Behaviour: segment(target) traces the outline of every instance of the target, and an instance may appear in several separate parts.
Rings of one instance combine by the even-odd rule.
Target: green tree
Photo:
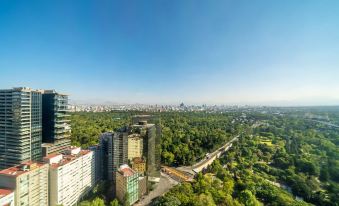
[[[216,205],[211,195],[212,194],[206,193],[208,194],[203,193],[201,194],[197,197],[195,204],[194,202],[194,206],[216,206]]]
[[[119,201],[116,199],[114,199],[114,200],[110,202],[110,206],[120,206]]]
[[[91,206],[105,206],[105,204],[104,200],[98,197],[97,197],[91,202]]]
[[[261,204],[252,193],[252,192],[248,190],[244,190],[243,192],[242,190],[239,196],[239,199],[241,203],[242,203],[246,206],[260,206]]]

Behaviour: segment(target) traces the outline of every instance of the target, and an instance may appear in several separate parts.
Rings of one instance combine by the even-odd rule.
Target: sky
[[[335,0],[199,0],[115,0],[84,0],[32,1],[2,0],[0,4],[0,88],[7,88],[23,86],[39,89],[54,89],[60,92],[69,94],[72,101],[90,103],[115,103],[186,104],[223,104],[280,105],[339,105],[339,1]]]

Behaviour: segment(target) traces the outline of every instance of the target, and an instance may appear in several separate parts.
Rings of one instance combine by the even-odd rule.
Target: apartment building
[[[21,164],[17,166],[8,168],[0,171],[0,188],[5,188],[14,191],[15,195],[14,200],[14,204],[20,206],[44,206],[49,205],[48,198],[48,173],[49,165],[30,161]]]
[[[132,205],[139,200],[139,177],[138,173],[132,170],[128,165],[124,164],[125,165],[121,165],[116,173],[116,197],[122,202],[128,201],[129,205]],[[128,197],[127,201],[125,197]]]
[[[49,172],[49,196],[50,206],[62,205],[65,206],[72,206],[78,203],[82,197],[88,193],[92,189],[95,184],[95,159],[92,151],[88,150],[82,150],[77,147],[71,147],[71,148],[63,152],[63,154],[51,154],[45,157],[44,161],[50,165]]]

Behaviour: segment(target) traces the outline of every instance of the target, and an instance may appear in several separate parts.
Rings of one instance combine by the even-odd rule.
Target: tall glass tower
[[[40,160],[42,157],[41,145],[42,137],[42,92],[38,90],[33,90],[29,88],[21,87],[17,88],[0,90],[0,169],[3,169],[17,165],[30,160]]]
[[[70,122],[69,118],[68,101],[68,95],[58,93],[53,90],[44,90],[42,96],[42,120],[43,132],[42,130],[43,153],[44,156],[52,153],[59,152],[65,149],[70,146],[70,142],[71,128],[69,122]]]

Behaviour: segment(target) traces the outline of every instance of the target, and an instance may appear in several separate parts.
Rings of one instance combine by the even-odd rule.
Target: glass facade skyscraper
[[[69,124],[70,120],[69,121],[68,106],[68,95],[58,93],[53,90],[44,90],[42,96],[42,124],[43,128],[42,133],[42,141],[44,144],[42,145],[43,151],[43,157],[51,153],[60,152],[64,150],[70,146],[70,142],[71,128]]]
[[[41,145],[42,137],[42,114],[41,116],[42,108],[41,109],[42,101],[42,92],[38,90],[33,90],[29,88],[20,87],[18,88],[0,90],[0,169],[2,169],[14,166],[30,160],[40,160],[42,157]]]

